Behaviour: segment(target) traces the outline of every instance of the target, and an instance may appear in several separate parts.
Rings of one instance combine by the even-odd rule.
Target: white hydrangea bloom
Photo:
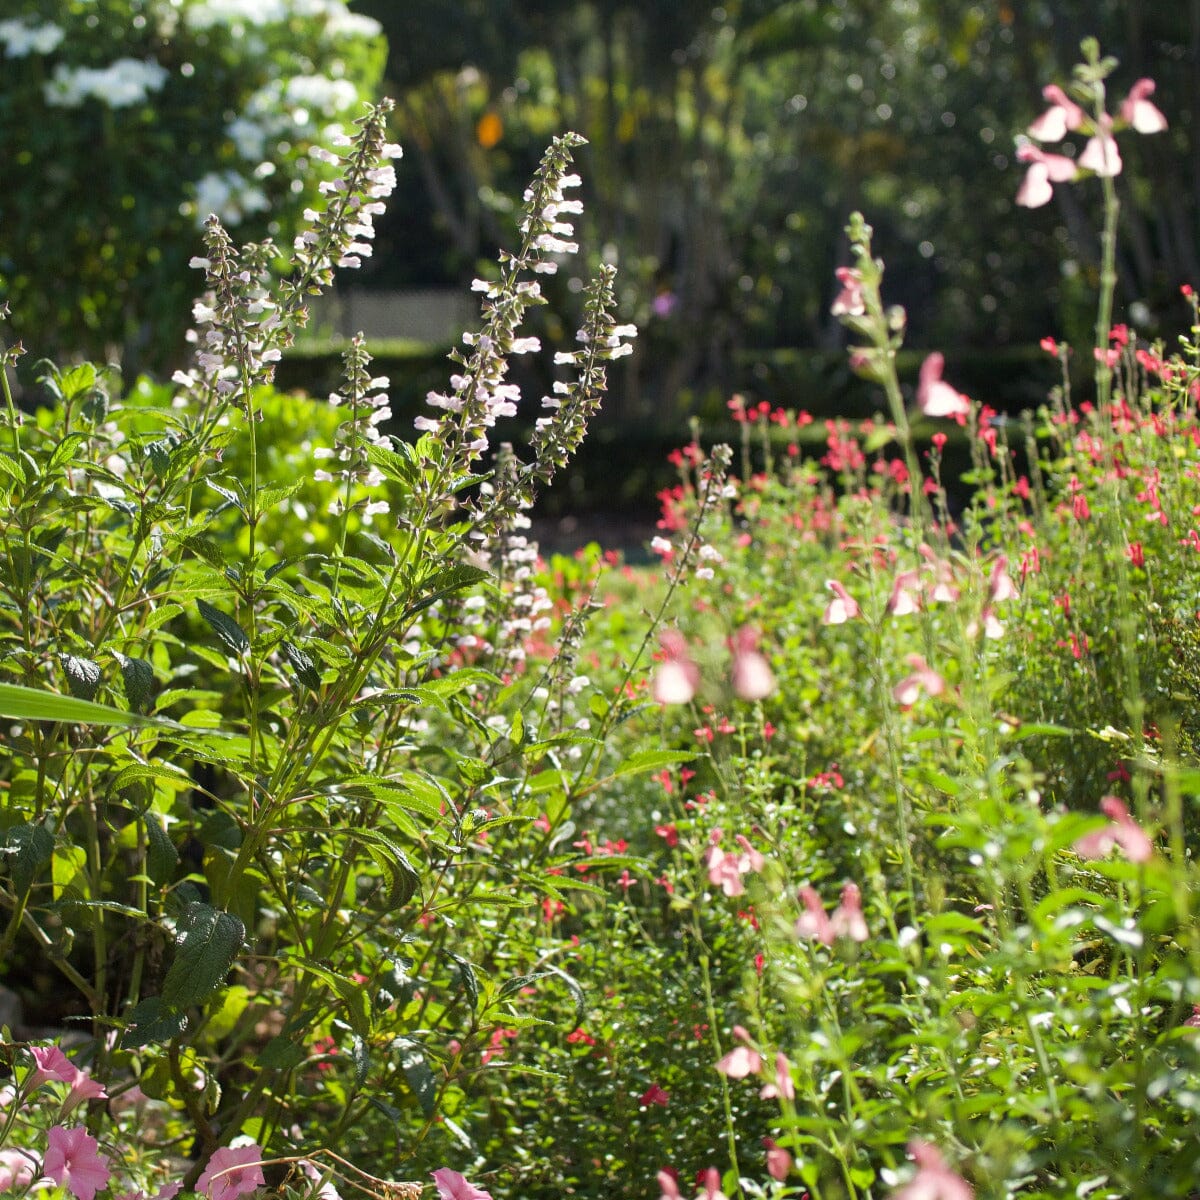
[[[31,52],[41,55],[51,54],[62,41],[65,35],[64,29],[48,21],[38,25],[28,24],[20,19],[0,20],[0,43],[3,43],[5,55],[11,58],[27,57]]]
[[[153,61],[124,57],[101,69],[83,67],[73,68],[61,63],[54,68],[51,80],[44,87],[45,102],[50,106],[72,108],[81,106],[87,100],[94,99],[114,109],[128,107],[145,102],[151,92],[159,92],[166,83],[169,73],[162,65]]]

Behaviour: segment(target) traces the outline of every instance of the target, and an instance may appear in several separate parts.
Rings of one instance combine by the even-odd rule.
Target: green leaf
[[[317,690],[321,685],[321,675],[312,657],[295,645],[289,642],[283,642],[281,648],[284,655],[300,682],[312,690]]]
[[[200,614],[217,636],[234,654],[239,656],[249,650],[250,646],[249,638],[234,619],[202,599],[197,599],[197,606]]]
[[[632,754],[612,771],[610,778],[615,778],[658,770],[664,767],[692,761],[695,757],[694,753],[678,751],[660,750],[644,750]]]
[[[400,1066],[425,1116],[430,1118],[435,1112],[437,1093],[437,1084],[420,1045],[411,1039],[399,1037],[392,1045],[398,1053]]]
[[[102,675],[100,665],[92,660],[69,654],[62,654],[60,657],[72,695],[79,699],[89,701],[93,699],[100,686]]]
[[[245,927],[239,918],[201,902],[193,902],[187,906],[177,925],[176,936],[176,954],[164,981],[161,1000],[170,1008],[180,1010],[200,1004],[221,986],[245,940]]]
[[[51,455],[47,465],[47,474],[72,463],[86,440],[83,434],[68,434],[58,443]]]
[[[179,861],[179,855],[171,839],[160,824],[156,814],[150,813],[144,818],[147,835],[147,871],[153,881],[160,886],[169,883],[172,879]]]
[[[148,709],[153,695],[154,681],[154,670],[150,663],[142,659],[127,657],[117,652],[113,652],[121,672],[126,698],[132,710],[141,711]]]
[[[408,606],[408,613],[413,614],[426,608],[437,601],[456,594],[464,589],[490,577],[489,572],[480,568],[464,564],[460,564],[435,573],[421,580],[417,589],[421,595]]]
[[[174,727],[174,723],[124,712],[107,706],[19,685],[0,684],[0,717],[22,720],[62,721],[72,723],[129,726],[139,727],[143,726]]]
[[[419,461],[412,446],[402,441],[392,442],[394,449],[384,445],[368,443],[365,447],[365,453],[368,461],[380,471],[386,478],[410,488],[416,483],[420,473]]]
[[[448,956],[456,966],[472,1012],[478,1007],[479,989],[474,967],[469,961],[456,953],[447,951]]]
[[[298,1045],[285,1035],[278,1035],[271,1038],[258,1056],[257,1065],[263,1068],[282,1070],[289,1070],[299,1065],[306,1057],[306,1051],[302,1046]]]
[[[55,837],[41,824],[22,824],[13,826],[5,831],[3,847],[0,851],[8,861],[10,873],[17,893],[21,895],[27,892],[42,869],[51,859],[55,845]]]
[[[161,997],[153,996],[143,1000],[130,1011],[120,1045],[121,1049],[135,1049],[153,1042],[165,1042],[177,1036],[187,1028],[187,1015],[172,1010],[164,1004]]]

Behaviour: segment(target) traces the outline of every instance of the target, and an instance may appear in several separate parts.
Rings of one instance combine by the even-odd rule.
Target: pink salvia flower
[[[702,1184],[705,1200],[728,1200],[720,1188],[720,1173],[716,1168],[710,1167],[703,1173]]]
[[[1029,136],[1043,143],[1060,141],[1066,136],[1067,132],[1079,129],[1086,117],[1082,108],[1069,99],[1059,86],[1051,84],[1043,88],[1043,97],[1051,106],[1028,127]]]
[[[787,1150],[777,1145],[773,1139],[767,1137],[764,1141],[766,1152],[766,1164],[769,1176],[780,1182],[786,1181],[791,1169],[792,1163],[792,1157]]]
[[[213,1153],[196,1185],[196,1191],[207,1195],[210,1200],[231,1200],[254,1191],[265,1183],[262,1167],[263,1148],[256,1144],[239,1147],[222,1147]]]
[[[1018,206],[1033,208],[1042,206],[1051,200],[1053,192],[1052,183],[1072,181],[1077,173],[1077,165],[1073,159],[1063,155],[1049,154],[1029,143],[1023,143],[1016,151],[1017,160],[1031,164],[1023,180],[1015,201]]]
[[[798,918],[795,925],[795,932],[798,937],[808,940],[816,940],[827,946],[831,946],[835,936],[828,916],[818,893],[808,884],[799,889],[799,897],[804,905],[804,911]]]
[[[920,655],[914,654],[907,656],[906,662],[912,669],[912,673],[899,682],[893,690],[893,697],[904,709],[914,705],[922,692],[932,697],[940,696],[945,690],[946,686],[944,678],[930,667]]]
[[[941,352],[935,351],[926,357],[920,369],[916,396],[918,408],[925,416],[964,418],[970,411],[970,400],[942,380],[944,357]]]
[[[733,1079],[741,1079],[753,1074],[758,1074],[762,1069],[763,1064],[761,1056],[758,1052],[747,1046],[737,1046],[720,1059],[714,1066],[717,1071]]]
[[[865,305],[859,273],[851,268],[842,267],[836,269],[835,274],[841,286],[841,290],[831,306],[831,314],[837,316],[847,315],[856,316],[865,314]]]
[[[775,1068],[775,1077],[774,1082],[765,1084],[760,1092],[760,1098],[767,1099],[780,1099],[795,1100],[795,1091],[791,1073],[791,1064],[786,1056],[780,1051],[776,1053]]]
[[[733,639],[733,662],[731,670],[731,682],[734,693],[741,699],[753,701],[760,700],[771,694],[775,686],[774,677],[764,656],[757,650],[758,636],[755,630],[747,626],[738,630]]]
[[[1111,132],[1111,117],[1097,133],[1090,138],[1079,157],[1078,164],[1080,168],[1093,171],[1098,177],[1114,177],[1122,171],[1122,163],[1116,141]]]
[[[1122,103],[1119,111],[1121,119],[1139,133],[1148,134],[1165,131],[1168,127],[1165,116],[1148,98],[1157,89],[1154,81],[1148,78],[1141,78],[1133,84],[1127,97]]]
[[[915,569],[898,573],[894,581],[893,588],[886,609],[888,615],[895,616],[907,615],[920,611],[919,572]]]
[[[836,580],[827,580],[826,585],[827,589],[834,593],[834,599],[830,601],[824,611],[822,618],[822,623],[828,625],[838,625],[858,617],[861,611],[859,605],[849,594],[841,583]]]
[[[1153,855],[1153,842],[1130,814],[1125,804],[1117,796],[1107,795],[1100,802],[1100,809],[1112,820],[1109,825],[1079,838],[1074,844],[1074,849],[1082,858],[1093,859],[1105,857],[1115,847],[1119,847],[1131,862],[1140,864],[1149,861]]]
[[[661,1200],[681,1200],[681,1194],[679,1190],[676,1176],[672,1171],[664,1169],[657,1172],[657,1181],[659,1185],[661,1194]]]
[[[48,1147],[43,1164],[43,1173],[55,1183],[66,1188],[78,1200],[94,1200],[96,1193],[107,1186],[111,1174],[107,1157],[99,1152],[98,1142],[81,1127],[67,1128],[60,1125],[50,1129],[47,1134]]]
[[[830,927],[835,937],[845,936],[858,943],[866,941],[869,935],[862,908],[860,888],[852,882],[847,882],[843,886],[839,905],[830,918]]]
[[[945,1163],[939,1151],[929,1143],[916,1139],[909,1143],[909,1153],[917,1165],[917,1172],[909,1183],[891,1194],[890,1200],[974,1200],[974,1190],[961,1175],[951,1170]]]
[[[1007,600],[1019,598],[1019,592],[1014,582],[1007,572],[1008,561],[1006,556],[1000,554],[994,562],[990,576],[987,603],[989,605]]]
[[[492,1200],[490,1193],[473,1185],[461,1174],[448,1168],[441,1168],[431,1172],[440,1200]]]
[[[660,644],[665,657],[655,670],[651,690],[653,698],[661,704],[685,704],[692,699],[700,682],[700,671],[690,656],[686,640],[678,631],[667,629],[660,632]]]

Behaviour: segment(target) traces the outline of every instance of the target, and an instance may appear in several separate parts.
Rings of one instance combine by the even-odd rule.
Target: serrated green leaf
[[[186,1029],[188,1022],[186,1014],[172,1010],[164,1004],[161,997],[155,996],[144,999],[132,1009],[128,1015],[126,1027],[120,1042],[121,1049],[135,1049],[148,1044],[166,1042],[177,1036]]]
[[[92,700],[101,685],[102,673],[99,664],[89,659],[70,654],[61,654],[60,659],[66,675],[69,689],[74,697],[87,701]]]
[[[47,474],[71,464],[87,439],[81,434],[69,434],[60,441],[51,454],[47,464]]]
[[[249,650],[250,646],[249,638],[234,619],[202,599],[196,601],[200,614],[217,636],[234,654],[239,656]]]
[[[127,701],[134,712],[145,712],[149,707],[152,699],[155,679],[152,665],[144,659],[132,658],[114,651],[121,673]]]
[[[477,1009],[479,998],[479,989],[474,967],[467,959],[453,952],[446,951],[448,956],[458,969],[459,976],[461,981],[472,1012]]]
[[[181,1010],[202,1003],[220,987],[242,947],[245,937],[245,927],[239,918],[205,903],[195,902],[187,906],[176,927],[176,954],[163,983],[162,1000],[170,1009]]]
[[[6,477],[15,485],[20,488],[24,487],[27,479],[18,462],[7,453],[0,453],[0,474]]]
[[[18,895],[26,893],[39,873],[51,859],[55,845],[54,836],[41,824],[19,824],[11,827],[5,831],[1,861],[5,863]]]
[[[321,685],[321,675],[313,658],[302,649],[290,642],[283,642],[281,648],[283,653],[301,683],[313,690],[319,689]]]
[[[150,813],[144,818],[147,835],[147,872],[152,880],[160,886],[167,884],[173,879],[179,860],[179,855],[171,839],[160,824],[156,814]]]
[[[664,767],[689,762],[695,758],[695,753],[665,750],[645,750],[636,752],[628,757],[611,772],[611,778],[615,778],[658,770]]]

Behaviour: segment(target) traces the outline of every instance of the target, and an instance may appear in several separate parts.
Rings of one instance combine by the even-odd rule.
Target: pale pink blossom
[[[657,1181],[659,1185],[661,1194],[660,1200],[681,1200],[681,1195],[675,1175],[669,1170],[664,1170],[657,1171]]]
[[[907,615],[920,611],[919,572],[914,569],[900,572],[896,576],[886,610],[888,615],[895,616]]]
[[[908,1152],[917,1164],[917,1172],[909,1183],[891,1194],[890,1200],[974,1200],[974,1190],[961,1175],[951,1170],[935,1147],[918,1139],[909,1142]]]
[[[1033,208],[1047,204],[1052,197],[1052,184],[1058,182],[1066,182],[1074,179],[1078,168],[1074,160],[1064,155],[1050,154],[1029,143],[1023,143],[1016,151],[1017,160],[1031,164],[1019,189],[1015,201],[1018,206]]]
[[[1120,107],[1120,118],[1138,132],[1144,134],[1150,134],[1167,130],[1168,126],[1165,116],[1148,98],[1157,89],[1154,81],[1148,78],[1141,78],[1133,84],[1128,95]]]
[[[240,1196],[250,1193],[265,1183],[262,1167],[262,1148],[256,1144],[239,1147],[223,1147],[214,1152],[196,1184],[196,1191],[207,1195],[210,1200],[236,1200]]]
[[[65,1116],[81,1103],[97,1099],[105,1099],[108,1095],[103,1085],[94,1079],[85,1071],[79,1071],[62,1106],[61,1115]]]
[[[828,916],[818,893],[809,885],[800,887],[798,895],[804,906],[804,910],[797,919],[795,926],[795,932],[798,937],[808,940],[816,940],[827,946],[832,946],[835,936]]]
[[[725,895],[731,897],[743,894],[745,890],[741,877],[747,873],[761,871],[765,863],[763,855],[742,835],[736,836],[740,851],[722,851],[718,845],[723,836],[723,830],[716,828],[710,835],[710,845],[704,856],[710,882],[715,886],[719,886]]]
[[[763,1062],[760,1054],[749,1046],[737,1046],[721,1058],[715,1065],[716,1070],[730,1078],[741,1079],[758,1073],[762,1070]]]
[[[1081,169],[1091,170],[1099,177],[1114,177],[1120,174],[1123,166],[1116,140],[1109,129],[1104,128],[1089,139],[1077,162]]]
[[[862,908],[860,888],[852,882],[848,882],[843,885],[839,905],[830,918],[830,927],[835,938],[843,936],[860,943],[866,941],[869,935]]]
[[[1058,85],[1050,84],[1043,88],[1043,98],[1050,103],[1050,107],[1037,118],[1028,128],[1029,136],[1043,143],[1060,141],[1069,132],[1080,128],[1086,118],[1082,108],[1069,99]]]
[[[849,594],[841,583],[836,580],[826,580],[826,588],[834,593],[834,599],[830,601],[824,611],[822,618],[822,623],[828,625],[838,625],[858,617],[861,611],[859,605]]]
[[[735,695],[744,700],[760,700],[771,694],[775,686],[775,680],[766,659],[757,649],[758,634],[752,627],[744,626],[733,637],[733,662],[731,670],[731,683]]]
[[[835,274],[841,286],[841,290],[831,306],[831,313],[836,316],[847,315],[862,315],[866,312],[860,275],[853,268],[841,267],[836,269]]]
[[[945,692],[946,686],[944,678],[930,667],[921,655],[912,654],[906,657],[906,664],[912,669],[911,673],[898,683],[893,690],[893,697],[903,708],[908,708],[915,704],[922,692],[932,697],[937,697]]]
[[[0,1193],[27,1188],[40,1173],[36,1161],[21,1151],[13,1148],[0,1149]]]
[[[1008,563],[1007,556],[999,555],[994,562],[990,573],[987,603],[989,605],[1012,599],[1019,598],[1019,592],[1007,569]]]
[[[431,1172],[440,1200],[492,1200],[490,1193],[473,1185],[461,1174],[448,1168],[441,1168]]]
[[[660,643],[664,657],[655,670],[651,688],[652,697],[661,704],[687,704],[693,697],[700,682],[700,671],[690,656],[686,640],[678,631],[666,629],[660,632]]]
[[[767,1099],[781,1099],[794,1100],[795,1096],[794,1084],[792,1079],[790,1062],[784,1053],[780,1051],[776,1053],[774,1081],[764,1085],[760,1092],[760,1098]]]
[[[51,1128],[47,1134],[48,1147],[43,1164],[43,1173],[55,1183],[66,1188],[78,1200],[94,1200],[96,1193],[107,1186],[111,1173],[106,1156],[99,1152],[97,1140],[81,1127],[69,1128],[59,1125]]]
[[[936,351],[926,357],[920,369],[916,396],[918,408],[924,415],[932,417],[965,417],[970,411],[970,399],[943,381],[944,355]]]
[[[766,1164],[769,1176],[781,1183],[786,1180],[792,1167],[792,1157],[787,1150],[777,1145],[773,1139],[767,1137],[764,1141],[766,1152]]]
[[[1150,838],[1130,814],[1125,804],[1117,796],[1107,795],[1100,802],[1100,808],[1111,820],[1110,824],[1080,838],[1074,844],[1075,852],[1084,858],[1093,859],[1105,857],[1115,847],[1119,847],[1130,861],[1136,863],[1146,863],[1153,855],[1153,844]]]
[[[702,1181],[704,1200],[728,1200],[720,1188],[720,1173],[716,1168],[710,1167],[704,1173]]]

